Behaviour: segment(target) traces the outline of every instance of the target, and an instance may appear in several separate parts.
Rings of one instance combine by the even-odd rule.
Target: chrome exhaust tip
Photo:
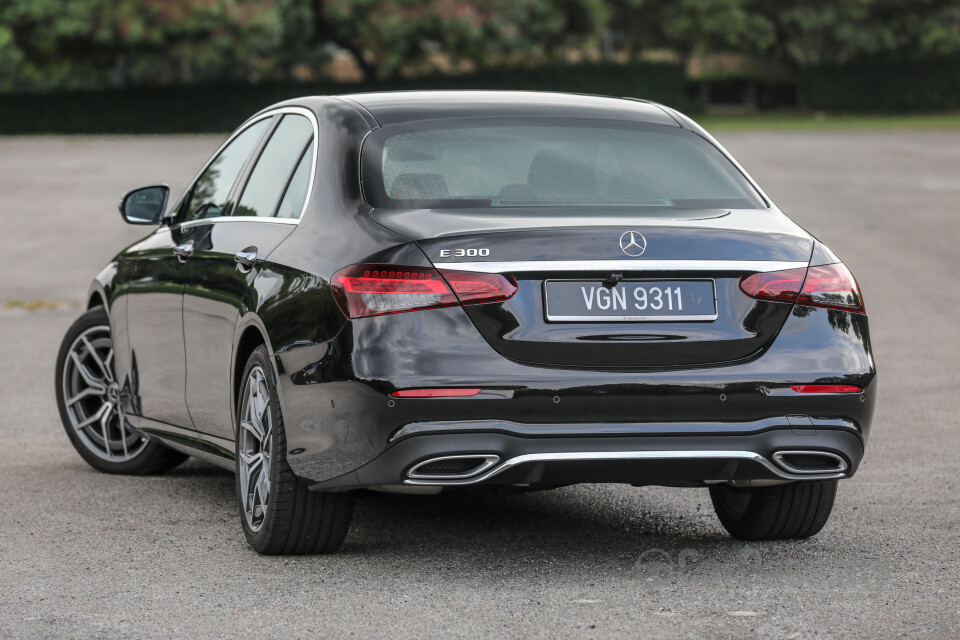
[[[789,473],[799,475],[813,475],[834,474],[846,472],[848,468],[847,462],[840,456],[831,452],[811,450],[785,450],[776,452],[772,456],[772,461]]]
[[[491,468],[500,461],[499,456],[490,454],[466,454],[459,455],[435,457],[423,461],[411,467],[407,473],[407,478],[418,480],[460,480],[474,477]]]

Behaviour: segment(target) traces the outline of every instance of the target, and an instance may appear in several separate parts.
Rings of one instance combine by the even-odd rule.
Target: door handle
[[[257,247],[249,247],[236,253],[234,258],[237,265],[237,269],[243,273],[248,273],[254,265],[257,257]]]
[[[188,241],[188,242],[176,245],[174,248],[174,252],[180,262],[182,263],[193,255],[194,251],[194,246],[192,241]]]

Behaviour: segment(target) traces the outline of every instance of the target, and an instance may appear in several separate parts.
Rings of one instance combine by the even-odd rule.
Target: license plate
[[[548,280],[545,284],[545,304],[547,321],[605,322],[610,321],[708,321],[718,319],[714,280],[666,280],[622,281],[610,289],[599,281],[572,281]]]

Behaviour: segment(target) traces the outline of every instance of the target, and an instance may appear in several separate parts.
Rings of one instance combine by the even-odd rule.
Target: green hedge
[[[470,75],[423,77],[392,82],[351,84],[322,83],[250,84],[221,84],[52,93],[0,94],[0,134],[78,133],[93,134],[225,132],[232,130],[249,115],[270,104],[297,96],[336,94],[367,91],[429,89],[502,89],[562,91],[636,97],[682,106],[685,76],[680,66],[666,63],[591,64],[566,66],[492,70]]]
[[[891,62],[869,61],[837,65],[816,66],[805,71],[800,78],[800,96],[805,107],[830,111],[855,111],[878,112],[924,111],[960,108],[960,57],[936,60]]]

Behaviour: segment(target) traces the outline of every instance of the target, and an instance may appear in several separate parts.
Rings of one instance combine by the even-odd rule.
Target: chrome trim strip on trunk
[[[570,260],[483,262],[465,262],[433,261],[436,268],[449,268],[463,271],[489,273],[539,272],[544,271],[557,272],[605,271],[618,270],[627,272],[650,271],[747,272],[752,273],[777,271],[807,267],[808,263],[804,261],[674,260],[615,259],[611,260]]]
[[[523,464],[542,462],[622,460],[701,460],[705,459],[736,460],[758,463],[780,478],[787,480],[812,480],[835,479],[844,477],[845,473],[807,474],[790,473],[780,468],[765,457],[753,451],[731,450],[694,450],[690,451],[573,452],[538,453],[521,455],[509,459],[481,475],[461,480],[421,480],[405,479],[405,484],[422,485],[465,485],[483,482],[504,471]]]

